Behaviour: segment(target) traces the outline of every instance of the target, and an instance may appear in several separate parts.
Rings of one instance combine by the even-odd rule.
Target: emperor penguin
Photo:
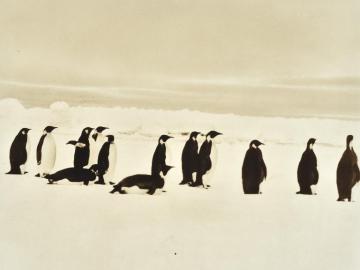
[[[264,180],[267,176],[267,169],[265,163],[263,159],[262,153],[259,147],[260,145],[264,145],[263,143],[257,140],[250,141],[250,143],[243,162],[242,170],[243,190],[245,194],[261,194],[260,189],[260,185]]]
[[[198,145],[197,138],[201,133],[196,131],[192,131],[189,137],[189,138],[186,142],[182,152],[182,158],[181,156],[182,163],[182,167],[183,179],[180,183],[180,185],[189,184],[193,183],[194,182],[193,177],[193,173],[195,173],[197,169],[198,161]]]
[[[199,151],[198,159],[198,163],[195,182],[190,184],[190,186],[195,186],[193,187],[202,186],[205,188],[209,188],[211,186],[206,182],[205,184],[203,177],[209,173],[213,163],[216,152],[215,146],[213,150],[213,139],[219,135],[223,134],[216,131],[211,131],[206,134],[206,136],[205,140],[202,144]]]
[[[90,133],[93,129],[94,128],[87,127],[85,128],[84,128],[77,142],[82,144],[85,146],[83,147],[79,147],[76,145],[74,156],[74,167],[77,168],[82,168],[89,164],[89,159],[90,152],[89,141],[89,137]]]
[[[106,138],[107,138],[107,142],[105,142],[101,148],[101,149],[98,156],[97,164],[98,172],[97,170],[98,177],[98,181],[95,182],[95,184],[100,184],[104,185],[104,184],[112,182],[114,176],[116,164],[117,155],[116,146],[114,142],[114,136],[112,135],[107,135]]]
[[[157,189],[163,189],[165,183],[164,179],[170,169],[174,167],[166,165],[165,165],[162,170],[160,174],[156,175],[137,174],[127,177],[122,180],[117,184],[113,186],[113,190],[109,192],[112,193],[119,192],[120,194],[124,194],[128,193],[123,189],[126,188],[130,188],[135,186],[139,188],[139,189],[143,189],[147,190],[147,194],[152,195],[156,192]]]
[[[154,175],[159,175],[164,169],[166,165],[166,144],[165,144],[168,139],[173,138],[172,136],[165,135],[161,135],[158,140],[158,144],[153,155],[152,161],[151,174]]]
[[[359,168],[357,162],[357,156],[354,150],[352,145],[353,137],[352,135],[348,135],[346,139],[346,148],[338,164],[337,171],[337,187],[339,196],[337,201],[343,201],[346,199],[351,202],[351,195],[353,186],[360,180],[360,175]]]
[[[11,144],[9,157],[10,159],[10,165],[11,169],[10,170],[7,174],[23,174],[27,173],[26,168],[26,167],[29,157],[31,147],[30,146],[30,141],[28,138],[28,132],[31,130],[27,128],[22,128],[18,133]]]
[[[107,139],[102,132],[109,128],[108,127],[98,126],[97,128],[93,130],[91,137],[89,139],[90,151],[89,164],[96,164],[98,158],[99,152],[102,146],[107,140]]]
[[[86,168],[73,168],[73,167],[60,170],[52,174],[46,174],[44,178],[48,179],[48,184],[53,184],[59,181],[67,179],[71,182],[83,182],[84,185],[88,185],[90,181],[94,181],[96,178],[97,165],[95,164],[88,169]]]
[[[313,147],[315,143],[316,139],[310,138],[307,143],[306,149],[302,155],[301,159],[298,166],[297,175],[300,191],[297,192],[297,194],[305,194],[310,195],[314,194],[310,186],[318,184],[319,174],[317,168],[317,158],[313,150]]]
[[[54,166],[56,158],[56,144],[54,138],[52,134],[52,131],[58,127],[51,126],[47,126],[44,130],[42,135],[38,143],[37,148],[36,156],[38,168],[38,174],[37,176],[43,177],[51,172]]]

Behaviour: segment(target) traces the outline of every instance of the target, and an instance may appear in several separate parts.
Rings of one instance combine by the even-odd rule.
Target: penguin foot
[[[187,184],[192,187],[196,187],[203,186],[203,184],[194,182]]]
[[[54,184],[54,181],[50,179],[48,179],[48,183],[46,184]]]
[[[103,185],[105,185],[105,182],[100,181],[96,181],[95,183],[94,181],[94,184]]]
[[[191,181],[183,180],[178,184],[181,185],[190,184],[193,182]]]
[[[115,183],[111,181],[109,183],[110,185],[114,185]]]
[[[338,198],[337,201],[346,201],[342,198]]]
[[[40,174],[39,173],[34,176],[36,177],[40,177]]]

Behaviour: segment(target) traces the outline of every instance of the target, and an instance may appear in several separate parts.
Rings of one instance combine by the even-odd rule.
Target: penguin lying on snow
[[[173,138],[173,137],[166,135],[161,135],[159,139],[158,140],[158,144],[153,155],[152,161],[151,174],[154,175],[159,175],[160,172],[163,171],[166,166],[166,141],[171,138]]]
[[[352,145],[353,137],[352,135],[348,135],[346,141],[346,149],[343,154],[338,164],[337,171],[337,187],[339,196],[338,201],[343,201],[346,199],[351,202],[351,195],[353,186],[360,180],[360,173],[359,168],[357,162],[357,156],[354,150]]]
[[[127,177],[122,180],[117,184],[113,186],[113,190],[109,193],[113,193],[118,192],[121,194],[126,194],[126,191],[123,190],[123,187],[128,188],[136,186],[141,189],[145,189],[148,190],[148,195],[153,195],[157,189],[161,189],[163,188],[165,183],[164,178],[167,174],[170,169],[174,167],[166,165],[165,166],[160,174],[156,175],[152,175],[140,174],[134,175]]]
[[[11,169],[10,170],[7,174],[23,174],[27,173],[26,170],[26,164],[28,160],[29,156],[30,148],[30,142],[28,138],[28,132],[31,130],[27,128],[22,128],[14,139],[14,140],[11,145],[10,150],[9,159],[10,157],[10,165]]]
[[[203,181],[203,176],[209,172],[212,167],[211,152],[212,154],[212,140],[217,136],[223,134],[216,131],[210,131],[206,136],[206,137],[205,141],[201,145],[198,157],[197,171],[196,176],[196,180],[194,183],[190,183],[190,186],[196,187],[198,186],[202,186],[206,188],[210,187],[210,185],[205,185]]]
[[[316,140],[316,139],[312,138],[307,141],[307,147],[302,156],[298,166],[297,174],[300,191],[297,192],[297,194],[306,194],[310,195],[313,194],[311,189],[311,185],[316,185],[318,182],[319,176],[317,168],[317,159],[315,154],[313,150],[313,146]]]
[[[94,181],[96,178],[97,165],[95,164],[88,169],[82,168],[72,168],[74,167],[63,169],[53,174],[52,174],[45,175],[46,180],[47,178],[49,182],[48,184],[52,184],[59,181],[67,179],[71,182],[82,182],[86,185],[88,185],[90,181]]]
[[[44,129],[43,135],[41,137],[37,146],[36,159],[37,159],[38,171],[39,173],[35,176],[39,177],[42,177],[50,173],[54,166],[56,158],[56,145],[53,136],[51,132],[58,127],[48,126]]]
[[[190,135],[188,140],[186,142],[182,152],[182,167],[183,179],[180,183],[180,185],[189,184],[193,183],[193,173],[196,172],[198,164],[198,147],[197,136],[202,133],[194,131],[190,133]]]
[[[264,145],[263,143],[257,140],[254,140],[250,142],[249,148],[246,153],[243,164],[242,169],[243,189],[245,194],[257,194],[261,193],[260,190],[260,185],[267,176],[267,170],[262,154],[261,150],[259,148],[260,145]]]

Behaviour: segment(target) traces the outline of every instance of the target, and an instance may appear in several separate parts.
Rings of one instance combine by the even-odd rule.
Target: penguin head
[[[114,136],[112,135],[108,135],[106,136],[109,143],[113,143],[114,141]]]
[[[108,127],[99,126],[94,130],[98,133],[102,133],[104,130],[109,129]]]
[[[189,138],[192,139],[196,140],[198,135],[202,133],[195,131],[191,132],[191,133]]]
[[[49,133],[50,133],[55,129],[58,127],[51,126],[47,126],[44,130],[44,132]]]
[[[161,135],[158,141],[160,143],[164,143],[169,139],[174,137],[166,135]]]
[[[208,139],[208,138],[212,139],[219,135],[224,135],[221,133],[213,130],[211,131],[206,134],[206,138]]]
[[[19,132],[19,134],[25,135],[29,134],[27,133],[32,129],[26,128],[22,128]]]
[[[90,170],[94,173],[97,174],[98,170],[98,165],[96,164],[92,164],[94,165],[90,165],[92,166],[88,169]]]
[[[249,147],[257,148],[261,145],[264,145],[264,143],[263,143],[258,140],[254,140],[250,142]]]
[[[90,133],[93,129],[94,128],[88,127],[87,127],[83,129],[82,134],[82,135],[86,134],[84,135],[89,135]]]
[[[346,139],[347,147],[350,147],[351,149],[351,144],[353,140],[353,135],[348,135]]]
[[[162,172],[164,176],[166,176],[170,169],[175,168],[172,166],[165,165],[165,167]]]
[[[316,139],[314,138],[310,138],[307,143],[307,148],[312,149],[314,144],[315,144]]]

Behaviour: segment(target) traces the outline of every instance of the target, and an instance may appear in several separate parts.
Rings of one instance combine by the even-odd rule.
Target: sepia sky
[[[265,84],[270,81],[282,84],[294,81],[310,85],[315,80],[335,81],[339,79],[347,83],[359,85],[360,65],[360,0],[333,1],[323,0],[307,0],[301,1],[279,0],[275,1],[263,0],[177,0],[101,0],[65,0],[59,1],[37,0],[0,0],[0,80],[41,85],[94,86],[113,86],[130,85],[136,87],[150,87],[165,84],[199,83],[218,84]]]

